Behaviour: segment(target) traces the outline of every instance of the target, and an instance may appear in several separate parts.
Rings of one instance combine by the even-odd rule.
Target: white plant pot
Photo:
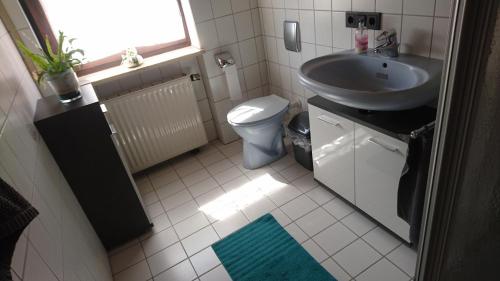
[[[62,103],[68,103],[81,98],[79,83],[78,78],[75,72],[70,68],[64,72],[54,75],[46,75],[45,79],[49,86],[53,91],[59,98]]]

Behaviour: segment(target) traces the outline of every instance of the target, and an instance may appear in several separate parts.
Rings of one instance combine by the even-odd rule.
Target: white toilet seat
[[[288,107],[289,101],[278,96],[274,95],[269,95],[271,96],[267,96],[250,100],[239,105],[232,109],[227,115],[227,120],[230,125],[235,126],[251,126],[265,121],[272,118],[277,115],[281,114],[285,109],[286,111]]]

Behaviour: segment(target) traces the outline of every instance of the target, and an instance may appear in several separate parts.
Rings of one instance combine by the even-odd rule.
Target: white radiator
[[[124,154],[128,165],[132,173],[137,172],[181,154],[204,145],[208,142],[191,81],[188,76],[181,78],[107,100],[103,102],[107,109],[106,116],[117,132],[116,138],[120,147]]]

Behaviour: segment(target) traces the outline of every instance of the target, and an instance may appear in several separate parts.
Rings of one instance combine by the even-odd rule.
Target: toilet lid
[[[245,102],[237,106],[230,111],[227,116],[227,119],[230,124],[237,125],[243,125],[253,123],[267,119],[281,112],[287,108],[289,101],[275,95],[267,96],[253,99]]]

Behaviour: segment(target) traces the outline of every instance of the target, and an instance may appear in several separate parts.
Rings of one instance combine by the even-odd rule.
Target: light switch
[[[300,35],[299,22],[295,21],[285,21],[284,24],[284,34],[285,48],[290,51],[296,52],[300,52],[301,50],[301,42]]]

